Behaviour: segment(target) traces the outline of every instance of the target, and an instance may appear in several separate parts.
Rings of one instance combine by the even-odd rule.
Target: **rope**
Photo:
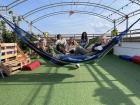
[[[116,11],[118,11],[122,10],[126,7],[127,7],[131,4],[132,4],[130,1],[129,3],[123,6]],[[110,14],[107,16],[108,18],[116,13],[111,13],[113,14]]]

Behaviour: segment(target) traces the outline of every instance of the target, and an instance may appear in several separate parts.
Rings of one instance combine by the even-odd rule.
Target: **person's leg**
[[[88,53],[88,51],[82,47],[80,46],[78,47],[76,47],[76,54],[80,54],[84,55],[84,54]]]

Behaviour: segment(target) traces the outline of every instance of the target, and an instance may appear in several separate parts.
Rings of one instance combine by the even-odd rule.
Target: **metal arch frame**
[[[8,10],[11,9],[16,6],[24,2],[28,1],[29,0],[16,0],[11,3],[7,5],[7,8]]]
[[[32,24],[33,24],[45,18],[57,15],[64,14],[66,14],[70,11],[57,11],[59,12],[55,12],[49,13],[45,15],[39,17],[33,20],[32,19]],[[113,22],[113,20],[107,17],[93,12],[85,11],[81,11],[75,10],[74,12],[76,13],[88,15],[96,16],[104,19],[110,21],[108,22]]]
[[[16,0],[11,3],[5,6],[0,6],[0,11],[6,11],[12,8],[13,8],[18,5],[26,1],[29,1],[27,0]],[[140,13],[140,9],[137,10],[132,12],[128,14],[127,14],[128,17],[132,17],[136,15],[139,15]],[[125,19],[126,16],[127,15],[124,16],[119,17],[121,18],[116,19],[116,22],[120,22],[121,20]],[[138,5],[139,5],[139,2],[137,1],[140,1],[140,0],[129,0],[130,1],[133,3],[134,3]],[[77,5],[77,2],[73,2],[74,4],[72,5]],[[121,12],[119,10],[116,11]],[[99,5],[100,5],[100,4],[99,3]],[[114,13],[115,13],[115,12],[114,11]]]
[[[7,6],[0,6],[0,11],[6,11],[7,10]]]
[[[138,15],[140,15],[140,9],[137,10],[130,13],[125,16],[120,17],[121,18],[116,19],[116,22],[119,22],[127,17],[126,16],[128,16],[128,18]]]
[[[6,11],[11,9],[16,6],[25,2],[29,0],[16,0],[4,6],[0,6],[0,11]]]
[[[98,7],[109,11],[113,11],[112,12],[122,16],[123,16],[127,15],[125,14],[124,13],[117,10],[108,6],[95,3],[87,2],[62,2],[58,3],[55,3],[47,5],[42,6],[32,10],[28,12],[23,15],[21,15],[25,18],[37,12],[47,9],[61,6],[74,5],[78,5],[91,6]]]
[[[138,0],[128,0],[131,1],[133,3],[134,3],[140,6],[140,1]]]

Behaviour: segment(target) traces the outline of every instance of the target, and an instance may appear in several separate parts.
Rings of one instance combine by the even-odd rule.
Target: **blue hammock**
[[[62,55],[59,57],[54,57],[48,53],[36,47],[36,45],[30,41],[24,36],[27,35],[31,36],[31,34],[30,34],[19,27],[8,20],[1,15],[0,14],[0,18],[2,18],[13,30],[22,42],[24,42],[27,46],[33,50],[39,55],[44,58],[51,61],[52,62],[59,65],[64,65],[72,63],[76,63],[89,62],[93,62],[93,63],[99,60],[107,54],[113,47],[115,45],[125,36],[130,29],[131,28],[140,20],[140,18],[135,22],[127,29],[119,34],[119,35],[115,37],[107,44],[103,50],[98,53],[94,54],[90,56],[82,55],[72,56],[74,55]]]

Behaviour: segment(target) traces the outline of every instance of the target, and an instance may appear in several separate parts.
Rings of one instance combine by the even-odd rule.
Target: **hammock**
[[[77,56],[71,55],[60,55],[59,57],[55,57],[48,53],[44,51],[43,50],[36,47],[35,44],[34,44],[25,37],[25,35],[27,35],[31,36],[31,34],[30,34],[19,27],[8,20],[1,15],[0,14],[0,18],[2,18],[13,30],[22,42],[24,42],[27,46],[33,50],[39,55],[45,59],[49,60],[54,63],[60,65],[64,65],[72,63],[76,63],[89,62],[94,62],[92,63],[96,62],[105,56],[113,47],[115,45],[125,36],[130,29],[131,28],[140,20],[140,18],[132,24],[129,28],[122,32],[117,36],[112,39],[105,47],[105,48],[98,53],[88,56],[86,55],[75,55]]]

